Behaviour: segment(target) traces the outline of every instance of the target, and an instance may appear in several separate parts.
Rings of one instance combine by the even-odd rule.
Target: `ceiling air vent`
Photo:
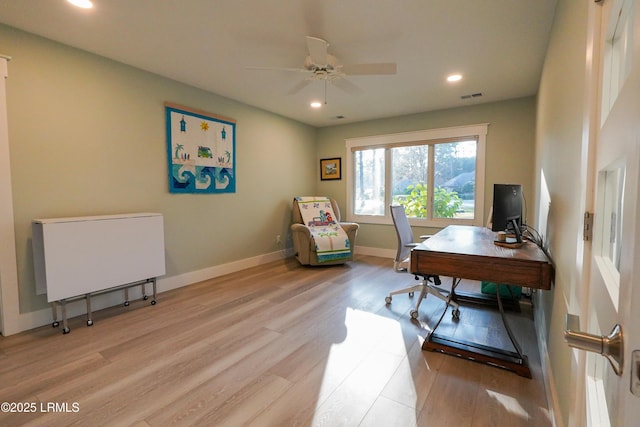
[[[474,94],[470,94],[461,96],[461,99],[465,100],[468,99],[477,98],[482,96],[482,93],[472,93]]]

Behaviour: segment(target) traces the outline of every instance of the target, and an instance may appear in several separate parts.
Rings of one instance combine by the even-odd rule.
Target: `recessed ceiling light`
[[[309,105],[313,108],[317,108],[316,109],[321,107],[322,105],[322,103],[318,101],[314,101]]]
[[[80,8],[89,9],[93,7],[93,3],[89,0],[66,0],[71,4]]]
[[[447,77],[447,81],[450,82],[456,82],[461,80],[462,79],[462,75],[458,74],[452,74]]]

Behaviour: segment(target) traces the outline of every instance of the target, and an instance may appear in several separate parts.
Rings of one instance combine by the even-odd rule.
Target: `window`
[[[602,90],[601,123],[604,123],[618,96],[630,72],[633,60],[632,55],[634,23],[633,19],[635,7],[635,0],[617,0],[611,9],[612,13],[608,17],[603,53]]]
[[[449,224],[482,225],[484,176],[484,149],[487,124],[475,125],[351,139],[346,141],[347,151],[347,216],[349,220],[367,223],[391,223],[388,205],[393,204],[403,204],[412,224],[427,226],[445,226]]]

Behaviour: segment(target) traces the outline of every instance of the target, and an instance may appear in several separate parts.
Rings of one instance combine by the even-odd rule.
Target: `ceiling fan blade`
[[[306,73],[310,73],[310,71],[303,68],[298,68],[276,67],[272,67],[250,66],[246,66],[245,69],[252,70],[267,70],[280,71],[301,72]]]
[[[327,50],[328,44],[325,40],[314,37],[308,36],[307,35],[306,39],[309,55],[314,63],[317,65],[324,66],[328,64]]]
[[[300,82],[293,87],[288,91],[288,95],[294,95],[307,86],[311,83],[311,80],[307,79],[305,79]]]
[[[330,80],[332,84],[346,92],[353,95],[358,95],[362,93],[362,89],[357,86],[351,82],[343,78],[337,78],[339,79]]]
[[[343,65],[340,70],[347,75],[392,75],[397,73],[397,67],[396,63],[371,63],[367,64],[359,64]]]

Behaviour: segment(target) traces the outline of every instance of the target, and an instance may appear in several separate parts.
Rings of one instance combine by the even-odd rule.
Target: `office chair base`
[[[421,292],[415,308],[411,310],[409,314],[412,319],[418,319],[419,315],[419,307],[423,299],[426,298],[427,294],[430,294],[440,299],[448,305],[452,306],[452,318],[455,320],[460,320],[460,315],[459,304],[452,299],[452,294],[445,296],[440,289],[431,284],[427,280],[423,280],[420,284],[403,289],[390,292],[388,296],[385,299],[386,305],[391,304],[393,295],[404,294],[408,294],[411,298],[417,290]]]

